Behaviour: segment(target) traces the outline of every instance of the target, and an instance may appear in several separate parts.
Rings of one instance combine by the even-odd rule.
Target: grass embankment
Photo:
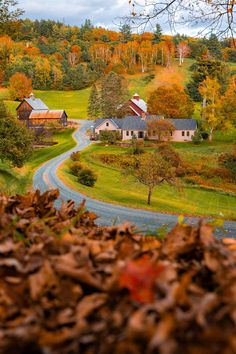
[[[34,150],[32,155],[29,161],[21,169],[15,168],[11,168],[6,164],[0,163],[0,191],[8,194],[23,193],[31,187],[33,175],[35,171],[40,165],[49,160],[67,151],[75,146],[75,143],[71,136],[74,130],[75,129],[66,129],[65,131],[59,132],[54,135],[54,141],[58,143],[50,147],[39,149]]]
[[[131,179],[124,179],[121,175],[120,170],[111,166],[105,165],[97,159],[93,159],[93,155],[108,153],[111,154],[125,154],[128,149],[112,146],[92,145],[81,153],[81,160],[97,174],[98,179],[94,188],[87,187],[82,185],[77,182],[77,178],[71,175],[69,171],[70,159],[60,168],[58,174],[70,187],[96,199],[132,207],[170,213],[191,215],[210,216],[215,218],[236,219],[236,193],[224,191],[222,186],[218,190],[196,185],[194,186],[186,185],[180,190],[174,187],[167,185],[162,185],[154,191],[152,202],[152,206],[148,207],[146,203],[147,195],[147,189],[141,184],[134,184]],[[201,164],[207,160],[212,167],[215,166],[218,155],[223,151],[230,151],[232,148],[232,138],[236,136],[236,132],[223,140],[222,134],[218,134],[215,141],[211,144],[206,142],[199,146],[186,143],[174,143],[173,145],[178,151],[184,160],[194,163]]]

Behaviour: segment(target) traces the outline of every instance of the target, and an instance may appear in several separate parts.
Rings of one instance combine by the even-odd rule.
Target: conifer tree
[[[104,117],[105,118],[117,117],[117,112],[123,104],[124,104],[128,97],[128,92],[125,81],[124,81],[123,77],[122,77],[117,74],[113,72],[110,72],[104,79],[102,83],[101,92],[101,110]]]
[[[96,85],[93,85],[91,91],[89,99],[88,110],[88,114],[89,118],[98,118],[100,111],[100,98],[97,89]]]
[[[160,25],[158,24],[156,24],[156,29],[155,29],[152,42],[155,44],[157,44],[161,42],[162,40],[162,30]]]

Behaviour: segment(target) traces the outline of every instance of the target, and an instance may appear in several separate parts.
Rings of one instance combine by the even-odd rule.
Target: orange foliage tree
[[[151,114],[155,114],[162,115],[167,118],[190,118],[194,111],[194,105],[192,101],[185,91],[180,88],[179,86],[174,84],[172,87],[168,87],[162,86],[152,92],[148,100],[148,112]]]
[[[147,130],[148,136],[149,138],[154,139],[154,137],[158,141],[170,140],[172,135],[175,130],[175,128],[171,121],[163,119],[154,119],[147,121]]]
[[[29,96],[29,95],[32,91],[32,80],[28,78],[27,77],[25,74],[17,72],[11,77],[9,83],[9,87],[10,97],[14,100],[21,100],[24,98]]]

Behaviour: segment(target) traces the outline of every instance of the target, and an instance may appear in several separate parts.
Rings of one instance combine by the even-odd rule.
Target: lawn
[[[152,206],[148,207],[146,203],[147,194],[147,190],[143,185],[135,183],[130,179],[126,179],[122,177],[120,171],[114,167],[105,165],[96,160],[92,159],[90,155],[107,153],[116,154],[121,154],[127,151],[125,148],[96,145],[92,145],[82,152],[81,157],[83,162],[87,165],[97,174],[98,178],[97,182],[94,188],[87,187],[82,185],[77,182],[76,178],[69,173],[69,160],[61,168],[58,173],[61,178],[71,187],[93,198],[132,207],[162,212],[178,214],[194,215],[211,216],[215,218],[236,219],[236,196],[231,193],[228,194],[223,191],[210,190],[199,186],[186,186],[180,190],[174,187],[167,185],[162,185],[156,189],[153,195]],[[201,153],[197,146],[185,144],[187,152],[192,155],[197,151],[198,157],[203,158],[204,154],[208,154],[208,159],[210,148],[215,151],[215,147],[201,146]],[[177,149],[184,151],[184,147],[180,144]],[[217,151],[219,144],[216,144]]]
[[[58,143],[50,147],[39,149],[34,150],[32,155],[29,161],[21,169],[15,168],[14,169],[10,167],[4,163],[0,163],[0,192],[4,192],[10,194],[23,193],[32,186],[32,182],[33,174],[38,167],[45,162],[61,154],[74,147],[75,143],[71,136],[74,130],[75,129],[67,129],[54,135],[54,141]]]

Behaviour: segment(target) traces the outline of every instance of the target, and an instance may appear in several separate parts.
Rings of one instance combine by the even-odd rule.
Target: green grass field
[[[16,168],[12,168],[5,163],[0,163],[0,191],[8,194],[23,193],[31,187],[33,174],[38,167],[45,162],[61,154],[74,147],[75,143],[71,136],[74,130],[72,129],[67,129],[54,135],[54,140],[57,144],[50,147],[39,149],[34,150],[32,155],[29,161],[20,169]]]
[[[210,216],[215,218],[236,219],[236,195],[227,193],[223,191],[212,190],[198,186],[186,186],[180,190],[174,187],[167,185],[162,185],[156,189],[153,195],[152,206],[148,207],[146,202],[147,194],[147,190],[143,185],[135,183],[130,179],[124,179],[121,175],[120,171],[116,168],[102,164],[99,160],[92,159],[90,155],[107,153],[116,154],[126,153],[128,149],[111,146],[92,145],[85,150],[81,155],[81,160],[97,174],[98,178],[96,185],[92,188],[84,186],[78,183],[76,177],[72,176],[69,171],[70,159],[65,163],[58,172],[60,177],[72,188],[96,199],[132,207],[170,213],[192,215]],[[199,146],[195,146],[191,144],[182,143],[174,144],[180,153],[187,154],[186,159],[190,158],[195,160],[204,159],[206,155],[210,161],[212,155],[214,164],[214,158],[223,147],[218,140],[210,146],[208,142]],[[231,140],[224,143],[224,151],[232,149]]]

